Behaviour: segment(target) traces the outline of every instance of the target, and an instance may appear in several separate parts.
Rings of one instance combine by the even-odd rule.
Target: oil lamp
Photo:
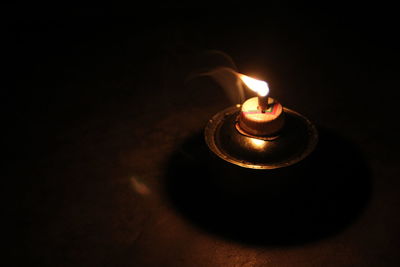
[[[209,121],[205,129],[205,139],[208,146],[212,152],[222,159],[228,162],[242,167],[254,169],[274,169],[289,166],[298,162],[306,157],[312,152],[316,145],[318,140],[318,134],[316,128],[307,118],[300,114],[283,106],[275,99],[268,97],[269,89],[268,84],[264,81],[258,80],[242,74],[238,74],[238,78],[250,89],[256,92],[258,96],[246,100],[243,104],[230,107],[214,115]]]

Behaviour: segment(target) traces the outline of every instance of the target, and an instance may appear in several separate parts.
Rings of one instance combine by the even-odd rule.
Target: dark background
[[[2,99],[5,169],[3,192],[4,221],[8,223],[4,243],[10,250],[5,259],[10,265],[21,263],[42,266],[387,266],[399,265],[399,217],[398,118],[398,50],[396,18],[390,7],[343,6],[315,9],[295,6],[231,11],[223,10],[162,9],[147,11],[128,8],[15,7],[4,9],[3,62],[5,69],[2,90]],[[165,189],[165,182],[171,169],[171,159],[188,139],[201,130],[212,115],[230,105],[219,85],[207,77],[184,82],[190,74],[202,66],[208,50],[220,50],[231,56],[242,73],[259,77],[269,82],[272,96],[286,106],[303,114],[318,125],[345,140],[349,146],[339,147],[345,156],[335,155],[331,168],[343,161],[352,162],[351,151],[357,149],[360,155],[354,161],[362,161],[368,168],[368,179],[352,168],[342,170],[349,177],[357,177],[358,181],[368,180],[368,194],[357,212],[345,225],[341,225],[331,233],[295,243],[267,242],[269,237],[260,232],[264,244],[246,242],[220,234],[193,220],[176,201],[186,202]],[[357,184],[349,182],[354,192],[353,198],[347,194],[346,199],[349,205],[358,201]],[[279,234],[273,237],[279,241]]]

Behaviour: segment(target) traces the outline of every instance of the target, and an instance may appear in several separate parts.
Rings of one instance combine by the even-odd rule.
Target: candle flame
[[[269,89],[268,84],[264,81],[258,80],[242,74],[239,74],[239,76],[246,86],[252,90],[257,93],[261,96],[265,96],[268,95],[269,91]]]

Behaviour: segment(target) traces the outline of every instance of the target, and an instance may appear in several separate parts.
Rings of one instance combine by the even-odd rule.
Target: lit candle
[[[240,114],[238,123],[239,129],[248,134],[258,136],[269,136],[276,135],[283,126],[284,124],[284,114],[282,106],[279,102],[269,97],[268,98],[269,89],[268,85],[265,81],[261,81],[239,73],[239,76],[246,86],[257,93],[259,97],[254,97],[249,99],[243,103]]]

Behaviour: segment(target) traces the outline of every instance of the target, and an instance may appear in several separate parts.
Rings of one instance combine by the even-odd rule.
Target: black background
[[[138,10],[134,8],[98,7],[85,8],[32,6],[23,8],[14,6],[4,9],[3,62],[5,69],[2,89],[3,137],[6,162],[3,188],[5,220],[11,224],[6,229],[6,245],[11,249],[6,258],[12,265],[20,262],[45,266],[244,266],[282,265],[289,266],[399,266],[399,229],[398,106],[398,50],[396,16],[390,7],[362,6],[340,6],[321,8],[290,6],[279,8],[268,6],[264,8],[228,10],[161,9],[155,10]],[[197,69],[210,50],[222,51],[232,57],[240,72],[267,80],[271,88],[271,96],[348,142],[349,146],[340,147],[344,154],[337,153],[331,161],[351,161],[351,151],[355,146],[360,152],[362,160],[368,167],[370,192],[361,212],[333,234],[290,245],[279,241],[279,233],[273,237],[276,242],[257,244],[228,238],[195,222],[171,200],[186,201],[164,192],[164,180],[171,168],[170,158],[190,136],[201,130],[213,114],[230,105],[218,84],[206,77],[185,83],[186,78]],[[152,192],[144,196],[135,193],[131,183],[136,175]],[[357,177],[361,174],[349,168],[344,177]],[[347,195],[346,200],[351,206],[352,198]],[[360,195],[354,191],[353,201]],[[358,186],[349,181],[353,190]]]

